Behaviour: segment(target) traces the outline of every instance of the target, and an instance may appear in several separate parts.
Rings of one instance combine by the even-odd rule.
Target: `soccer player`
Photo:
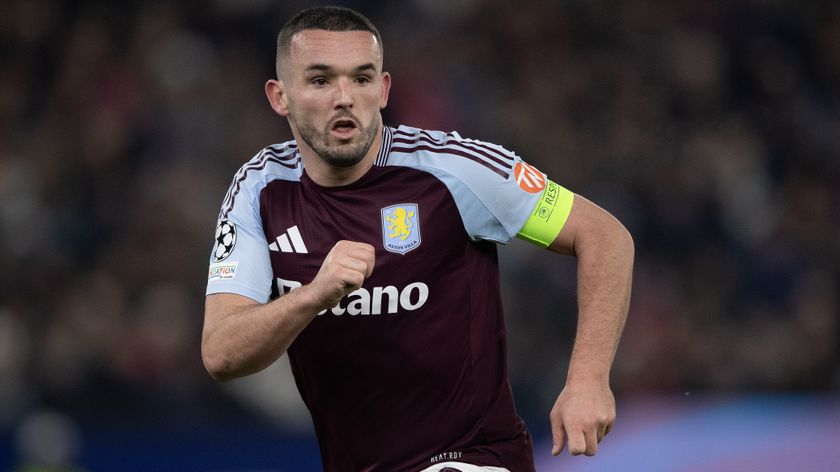
[[[515,154],[499,146],[449,133],[383,125],[380,110],[386,106],[392,77],[383,70],[383,44],[377,29],[364,17],[348,8],[322,7],[302,11],[281,29],[277,43],[277,78],[264,84],[272,109],[288,119],[295,140],[265,147],[237,172],[222,204],[209,271],[202,349],[203,362],[214,380],[223,381],[260,371],[288,352],[297,387],[312,416],[325,471],[533,471],[534,467],[530,434],[516,413],[508,378],[496,245],[520,237],[558,253],[578,257],[579,324],[566,384],[550,414],[555,456],[568,444],[571,453],[593,455],[615,420],[615,402],[607,379],[628,309],[633,253],[632,238],[618,221],[596,205],[556,184]]]

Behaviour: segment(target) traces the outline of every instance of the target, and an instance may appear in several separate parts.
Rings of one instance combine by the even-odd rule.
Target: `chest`
[[[338,241],[346,240],[370,243],[376,250],[376,269],[371,279],[400,279],[441,265],[458,259],[468,241],[455,201],[445,185],[431,175],[419,171],[405,170],[400,172],[383,172],[360,185],[334,189],[325,189],[301,182],[277,181],[270,183],[260,194],[260,212],[273,270],[277,278],[306,283],[314,277],[327,254]]]

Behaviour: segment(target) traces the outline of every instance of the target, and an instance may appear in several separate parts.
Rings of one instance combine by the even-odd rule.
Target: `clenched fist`
[[[326,257],[314,279],[309,285],[315,294],[321,309],[329,309],[337,305],[342,297],[360,288],[366,278],[370,276],[374,267],[375,259],[375,249],[371,244],[342,240],[335,244]]]

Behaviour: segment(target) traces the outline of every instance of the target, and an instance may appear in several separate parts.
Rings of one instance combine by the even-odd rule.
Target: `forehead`
[[[322,64],[339,67],[343,65],[354,67],[360,64],[373,62],[377,67],[381,65],[381,50],[375,36],[367,31],[351,31],[303,30],[292,36],[289,53],[291,65],[306,67],[312,64]]]

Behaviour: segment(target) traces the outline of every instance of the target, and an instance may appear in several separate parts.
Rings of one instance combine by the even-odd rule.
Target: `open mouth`
[[[346,135],[352,133],[357,127],[355,121],[351,119],[339,119],[334,122],[331,128],[332,131],[338,134],[342,135]]]

